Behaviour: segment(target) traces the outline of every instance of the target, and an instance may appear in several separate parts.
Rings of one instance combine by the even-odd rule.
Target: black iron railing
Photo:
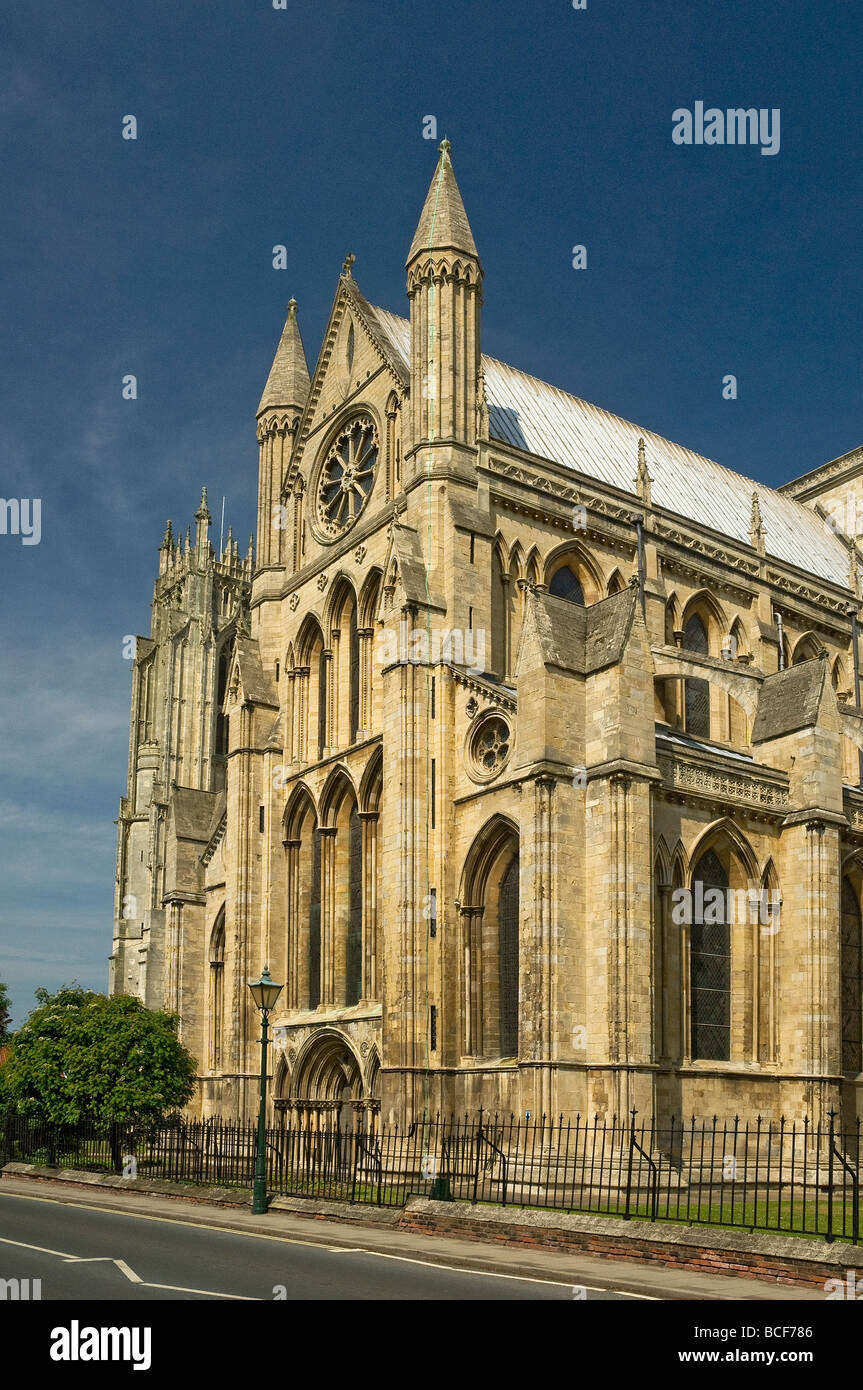
[[[366,1113],[355,1128],[344,1127],[337,1112],[299,1115],[298,1122],[267,1129],[268,1188],[275,1194],[401,1207],[411,1193],[482,1204],[552,1209],[812,1236],[858,1242],[860,1231],[860,1120],[842,1129],[833,1114],[823,1127],[807,1120],[639,1120],[638,1116],[524,1121],[508,1116],[424,1117],[401,1129]],[[180,1117],[155,1124],[57,1126],[13,1114],[0,1117],[0,1162],[16,1161],[186,1183],[251,1188],[255,1168],[256,1127],[217,1118],[194,1122]]]

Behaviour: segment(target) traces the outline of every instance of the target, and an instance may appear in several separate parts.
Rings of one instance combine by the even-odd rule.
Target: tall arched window
[[[321,838],[319,826],[315,825],[312,831],[311,856],[311,871],[309,895],[308,968],[308,1008],[313,1009],[320,1005],[321,997]]]
[[[351,604],[348,628],[350,663],[349,724],[349,740],[352,744],[356,741],[359,727],[360,709],[360,657],[356,603]]]
[[[478,833],[465,862],[460,894],[461,974],[460,996],[463,1002],[461,1045],[462,1055],[510,1059],[518,1057],[519,959],[519,841],[516,827],[504,817],[496,816]]]
[[[578,577],[570,567],[565,565],[555,572],[549,584],[549,593],[558,597],[584,606],[585,599],[582,585]]]
[[[686,678],[685,683],[685,731],[707,739],[710,735],[710,691],[708,682],[700,678]],[[707,629],[699,613],[692,613],[684,625],[683,647],[687,650],[707,655],[709,650]]]
[[[849,879],[843,876],[841,894],[840,972],[841,976],[841,1028],[842,1068],[843,1072],[858,1073],[863,1069],[863,1028],[863,1001],[860,996],[863,989],[863,974],[861,970],[861,912],[857,894]]]
[[[729,878],[727,872],[714,851],[708,850],[699,860],[693,874],[693,921],[690,929],[691,1049],[693,1059],[730,1060],[731,1027],[731,931],[727,916]]]
[[[230,658],[229,644],[225,643],[219,656],[216,698],[216,714],[215,753],[221,755],[226,755],[229,749],[228,736],[228,717],[222,712],[227,688],[228,669]]]
[[[346,939],[346,1004],[350,1006],[359,1002],[362,994],[363,892],[362,867],[362,827],[356,802],[354,803],[349,820],[348,875],[348,919]]]
[[[515,853],[501,880],[498,899],[499,975],[499,1014],[500,1052],[503,1057],[516,1057],[518,1053],[518,1012],[519,990],[518,965],[519,873],[519,854]]]
[[[223,1066],[224,967],[225,935],[225,915],[223,907],[218,914],[211,934],[209,954],[209,1009],[210,1031],[210,1064],[212,1069],[217,1070]]]
[[[328,713],[327,702],[327,660],[322,649],[319,654],[317,674],[318,678],[317,693],[317,758],[323,757],[327,742]]]

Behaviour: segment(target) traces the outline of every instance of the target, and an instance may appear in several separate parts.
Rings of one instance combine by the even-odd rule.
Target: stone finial
[[[349,253],[345,259],[342,269],[342,275],[352,279],[352,267],[356,261],[356,257],[353,253]]]
[[[645,441],[641,436],[638,441],[638,461],[635,482],[636,491],[640,499],[645,506],[652,506],[651,487],[652,480],[649,474],[646,460]]]
[[[446,137],[439,143],[439,153],[449,159],[451,150],[451,143]]]
[[[172,523],[169,518],[166,523],[166,527],[162,543],[162,549],[169,550],[173,548],[173,539]]]
[[[765,554],[765,545],[764,538],[766,534],[761,515],[759,497],[757,491],[752,491],[752,502],[750,528],[750,540],[753,547],[761,554]]]

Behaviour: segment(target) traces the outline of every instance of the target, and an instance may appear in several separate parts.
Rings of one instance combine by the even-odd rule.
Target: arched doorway
[[[379,1066],[375,1049],[370,1054],[366,1077],[360,1059],[346,1035],[335,1029],[325,1029],[312,1036],[300,1052],[291,1081],[287,1109],[294,1117],[294,1123],[310,1129],[361,1133],[370,1129],[379,1104],[377,1093]]]

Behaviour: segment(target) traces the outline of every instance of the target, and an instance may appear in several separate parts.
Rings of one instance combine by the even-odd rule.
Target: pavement
[[[821,1290],[545,1248],[519,1248],[447,1235],[418,1235],[381,1222],[350,1220],[272,1209],[263,1217],[248,1210],[125,1190],[121,1192],[4,1175],[0,1181],[0,1277],[42,1278],[42,1298],[309,1299],[573,1300],[678,1300],[825,1301]]]

